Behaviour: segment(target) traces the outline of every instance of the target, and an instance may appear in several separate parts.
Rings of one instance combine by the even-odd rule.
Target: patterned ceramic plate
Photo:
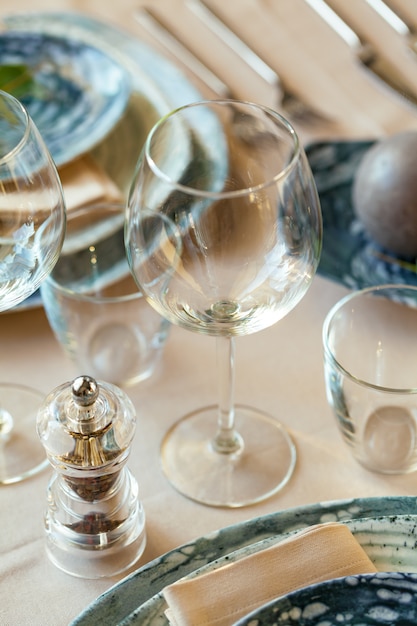
[[[89,606],[72,624],[82,626],[128,624],[152,626],[167,624],[164,612],[166,607],[161,593],[164,587],[183,577],[221,565],[223,557],[235,553],[233,558],[239,558],[279,540],[295,530],[326,521],[340,521],[348,525],[379,570],[417,571],[417,562],[415,558],[415,536],[417,525],[417,497],[388,497],[384,498],[369,498],[316,504],[275,513],[225,528],[174,550],[147,564],[114,586]]]
[[[129,76],[125,70],[110,57],[92,46],[70,39],[38,33],[11,31],[0,34],[0,86],[14,95],[25,105],[43,137],[57,165],[61,165],[88,151],[106,135],[119,119],[127,104],[130,92]]]
[[[143,143],[150,129],[159,118],[170,110],[187,103],[201,99],[199,92],[176,66],[157,53],[149,46],[132,35],[106,23],[77,12],[29,12],[6,16],[3,20],[3,27],[14,33],[22,31],[26,37],[28,33],[61,39],[66,37],[78,42],[79,47],[95,48],[106,58],[113,59],[116,66],[122,68],[127,73],[130,86],[130,93],[127,104],[118,122],[89,152],[100,166],[127,196],[128,190]],[[13,310],[30,309],[41,305],[40,295],[38,291]]]
[[[359,289],[373,285],[387,283],[403,283],[417,286],[417,265],[396,256],[380,247],[368,237],[359,221],[355,218],[352,202],[352,185],[355,173],[360,162],[365,153],[372,145],[370,141],[353,142],[348,141],[313,143],[306,149],[320,197],[323,217],[323,247],[318,273],[351,289]]]
[[[329,626],[339,624],[345,626],[375,626],[379,625],[400,626],[415,626],[417,622],[417,573],[388,573],[380,572],[375,574],[349,576],[310,586],[289,594],[271,602],[238,621],[234,626]]]

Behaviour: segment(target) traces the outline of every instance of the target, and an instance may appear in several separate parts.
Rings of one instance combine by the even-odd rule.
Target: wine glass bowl
[[[18,100],[8,93],[0,91],[0,312],[6,311],[19,304],[37,290],[58,259],[64,238],[66,215],[62,188],[55,165],[36,127],[25,109]],[[36,410],[43,398],[43,394],[28,387],[3,383],[0,387],[0,484],[15,483],[41,470],[47,463],[42,446],[36,432]]]
[[[27,111],[15,98],[4,92],[0,92],[0,304],[0,311],[7,310],[20,303],[37,289],[55,263],[61,250],[64,232],[65,216],[61,186],[53,161]]]
[[[184,328],[217,337],[220,404],[193,413],[175,424],[164,440],[162,448],[163,467],[169,479],[180,492],[198,501],[217,506],[242,506],[265,498],[281,488],[289,479],[295,463],[295,449],[289,436],[277,420],[258,411],[234,405],[233,338],[262,330],[274,324],[291,311],[308,289],[317,268],[321,247],[321,217],[316,188],[303,150],[293,129],[287,121],[272,110],[253,104],[227,100],[195,103],[175,111],[158,122],[147,138],[130,194],[126,228],[126,246],[132,272],[149,301],[165,318]],[[215,435],[212,415],[217,413],[218,429]]]

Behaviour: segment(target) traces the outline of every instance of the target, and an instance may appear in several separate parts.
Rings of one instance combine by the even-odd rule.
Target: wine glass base
[[[235,420],[236,428],[244,442],[243,450],[236,454],[223,454],[215,452],[212,447],[213,429],[217,421],[217,406],[209,406],[185,416],[170,429],[164,438],[161,449],[161,457],[163,470],[170,483],[183,495],[193,500],[210,506],[235,508],[257,503],[273,495],[285,486],[293,473],[296,461],[296,450],[291,438],[282,425],[273,417],[246,406],[239,405],[235,406]]]
[[[5,426],[2,432],[0,428],[0,486],[19,482],[36,474],[45,468],[48,464],[43,447],[37,434],[36,427],[37,413],[45,395],[38,391],[25,386],[4,383],[0,385],[0,421],[4,414]]]

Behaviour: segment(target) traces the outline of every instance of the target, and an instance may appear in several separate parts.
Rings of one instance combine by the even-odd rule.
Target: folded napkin
[[[89,155],[86,155],[60,168],[59,173],[64,193],[67,211],[69,212],[79,207],[91,205],[98,203],[117,203],[123,201],[123,196],[121,191],[107,174]]]
[[[230,625],[256,608],[277,597],[311,584],[351,574],[372,573],[378,571],[346,525],[332,522],[309,527],[277,544],[229,564],[196,577],[180,580],[165,588],[163,594],[168,605],[166,615],[170,623],[176,626],[225,626]]]

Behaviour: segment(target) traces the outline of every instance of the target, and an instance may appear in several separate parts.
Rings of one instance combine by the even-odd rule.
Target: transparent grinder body
[[[104,382],[97,382],[89,376],[80,376],[71,383],[58,387],[47,396],[38,413],[37,426],[39,436],[54,472],[47,489],[47,508],[45,516],[46,544],[48,556],[55,565],[66,572],[79,577],[94,578],[113,576],[130,568],[141,556],[146,542],[145,517],[142,505],[138,497],[138,485],[126,465],[135,430],[136,418],[134,407],[127,395],[115,386]]]

